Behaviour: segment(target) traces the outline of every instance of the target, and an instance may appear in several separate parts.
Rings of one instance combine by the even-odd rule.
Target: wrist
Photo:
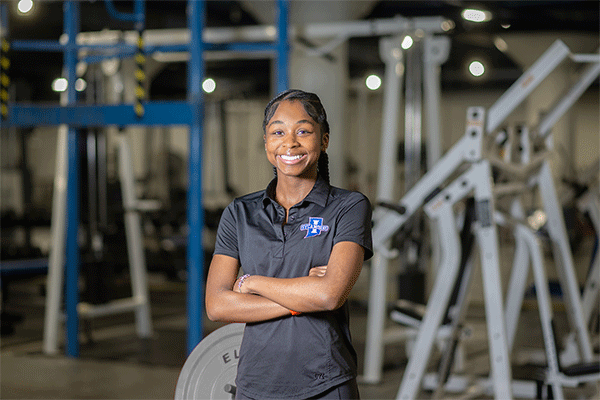
[[[237,288],[240,293],[242,293],[242,287],[247,279],[252,275],[249,274],[245,274],[239,278],[238,284],[238,288]]]

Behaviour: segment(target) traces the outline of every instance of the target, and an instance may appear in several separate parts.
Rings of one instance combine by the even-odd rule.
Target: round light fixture
[[[468,21],[478,23],[489,21],[492,17],[492,15],[489,11],[474,9],[464,9],[461,13],[462,18]]]
[[[203,90],[207,93],[212,93],[216,88],[216,83],[213,78],[208,78],[206,79],[205,79],[202,85]]]
[[[376,90],[380,87],[382,82],[380,77],[376,75],[372,74],[373,75],[370,75],[366,78],[365,83],[368,89],[372,90]]]
[[[471,74],[476,77],[478,77],[482,76],[485,72],[485,67],[482,62],[478,61],[475,60],[470,63],[468,69]]]

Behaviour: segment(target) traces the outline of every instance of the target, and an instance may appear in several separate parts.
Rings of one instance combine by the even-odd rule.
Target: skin
[[[341,242],[334,245],[327,265],[312,267],[307,277],[285,279],[253,275],[245,279],[240,288],[238,276],[240,266],[237,259],[223,255],[214,255],[209,268],[206,290],[206,308],[208,317],[213,321],[234,322],[259,322],[290,315],[290,309],[304,313],[335,310],[344,304],[361,271],[364,257],[364,248],[353,242]],[[317,162],[321,151],[325,151],[329,142],[329,132],[321,132],[321,128],[306,112],[299,101],[282,101],[265,129],[264,139],[267,158],[277,169],[276,201],[286,209],[286,223],[289,208],[303,200],[313,187],[317,177]]]

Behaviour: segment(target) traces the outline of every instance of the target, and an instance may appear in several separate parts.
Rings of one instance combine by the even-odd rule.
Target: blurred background
[[[2,398],[172,398],[180,368],[198,341],[222,325],[208,321],[202,310],[203,285],[221,212],[236,197],[266,188],[273,171],[265,157],[261,126],[265,104],[278,92],[289,87],[318,93],[326,109],[331,129],[329,153],[331,184],[366,194],[376,210],[373,229],[392,212],[381,201],[420,209],[428,200],[410,204],[406,197],[465,136],[468,107],[479,107],[500,118],[482,141],[483,159],[500,160],[517,168],[536,158],[552,173],[542,178],[527,169],[519,194],[526,216],[560,217],[561,227],[537,226],[557,325],[555,333],[565,364],[598,359],[598,290],[584,291],[599,274],[597,256],[598,176],[600,111],[598,74],[599,8],[598,1],[323,1],[319,0],[259,1],[75,1],[1,0],[2,76],[0,157],[1,223]],[[373,321],[373,261],[366,264],[350,298],[363,398],[396,398],[416,331],[390,319]],[[436,229],[421,210],[395,229],[392,243],[375,243],[378,250],[391,245],[401,256],[388,259],[381,297],[386,316],[404,300],[424,307],[432,293],[440,261]],[[462,354],[470,372],[489,369],[486,322],[490,317],[480,269],[475,269],[469,289],[467,318],[475,331]],[[517,349],[536,344],[547,364],[533,274],[526,275],[511,366],[515,372],[521,364]],[[501,296],[507,296],[517,245],[511,229],[498,227]],[[389,337],[367,332],[373,323],[411,334]],[[507,182],[519,174],[496,162],[495,183]],[[430,188],[440,190],[463,170],[455,169]],[[538,190],[549,185],[558,208],[549,209],[547,197]],[[466,205],[454,205],[457,220],[462,221]],[[571,92],[587,72],[590,76],[577,94]],[[372,360],[370,339],[383,354]],[[574,334],[580,350],[569,356]],[[567,316],[573,308],[587,321]],[[566,283],[580,291],[567,297]],[[425,387],[419,396],[431,397]]]

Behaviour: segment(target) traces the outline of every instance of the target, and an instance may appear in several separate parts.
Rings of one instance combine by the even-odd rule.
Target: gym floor
[[[13,334],[3,334],[1,345],[1,399],[172,399],[180,369],[185,360],[186,327],[185,306],[185,283],[167,281],[160,274],[150,274],[150,286],[154,333],[151,339],[143,340],[136,337],[132,314],[81,322],[80,357],[76,359],[65,357],[64,352],[56,356],[45,356],[42,351],[45,275],[10,282],[3,307],[3,314],[16,317]],[[395,399],[407,360],[403,342],[386,346],[383,380],[377,385],[359,384],[362,399]],[[472,304],[469,309],[468,322],[474,332],[466,347],[466,371],[486,376],[488,369],[484,308]],[[515,347],[539,346],[541,339],[536,307],[524,307]],[[357,301],[352,301],[352,336],[359,355],[359,373],[363,366],[366,321],[366,308]],[[560,332],[566,330],[566,320],[563,308],[554,307]],[[219,327],[205,318],[204,326],[206,334]],[[431,394],[423,391],[419,398],[429,398]]]

